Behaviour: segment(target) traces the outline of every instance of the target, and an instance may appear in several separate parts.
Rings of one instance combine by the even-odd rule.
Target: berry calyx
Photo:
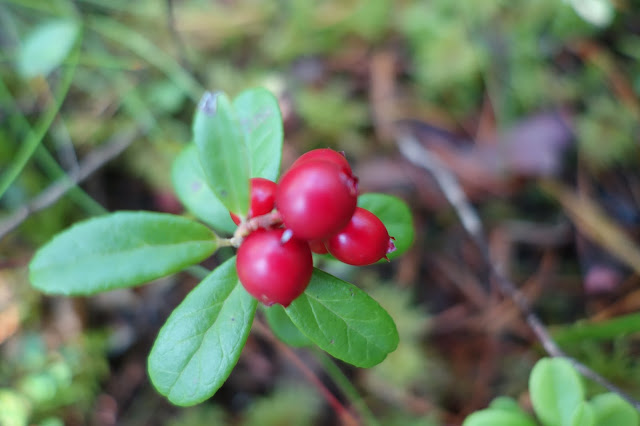
[[[358,207],[355,211],[348,224],[338,233],[328,239],[325,245],[329,252],[337,259],[347,264],[358,266],[373,264],[395,250],[395,245],[386,228],[380,219],[372,213],[365,209]]]
[[[250,179],[250,205],[248,213],[248,219],[266,214],[273,210],[275,203],[275,193],[277,185],[276,183],[264,178],[255,177]],[[236,225],[240,225],[241,219],[233,213],[230,213],[231,218]]]
[[[236,267],[239,279],[246,291],[265,305],[270,306],[276,303],[286,307],[294,300],[304,292],[311,278],[313,268],[311,251],[307,242],[296,238],[291,238],[283,244],[281,240],[285,229],[260,229],[251,233],[242,243],[237,251]]]
[[[357,201],[357,179],[336,163],[317,159],[306,161],[299,165],[288,170],[282,177],[276,189],[275,203],[286,228],[290,229],[295,237],[307,240],[323,240],[331,236],[346,226],[355,210]]]
[[[349,175],[353,173],[344,153],[328,148],[322,148],[309,151],[300,156],[291,166],[290,169],[294,168],[310,160],[322,160],[334,163],[346,170]]]

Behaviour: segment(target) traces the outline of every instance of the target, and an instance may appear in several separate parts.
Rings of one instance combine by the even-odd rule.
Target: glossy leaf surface
[[[194,118],[193,129],[193,140],[198,149],[200,162],[210,188],[216,196],[228,210],[240,216],[245,216],[249,206],[249,188],[250,168],[249,153],[245,136],[241,129],[236,112],[224,93],[206,93],[200,102]]]
[[[544,424],[550,426],[560,426],[569,425],[576,409],[584,400],[584,390],[581,377],[566,359],[558,358],[544,358],[537,362],[531,373],[529,383],[530,395],[533,406],[537,415]]]
[[[255,88],[241,92],[233,101],[233,105],[236,111],[239,123],[245,135],[250,156],[250,163],[251,177],[261,177],[274,181],[278,178],[282,154],[283,136],[283,127],[282,118],[277,99],[268,90],[261,88]]]
[[[285,310],[293,322],[305,335],[322,349],[337,358],[359,367],[370,367],[378,364],[397,347],[399,338],[395,323],[385,310],[373,299],[363,291],[354,286],[318,269],[314,269],[311,281],[305,292],[295,300]]]
[[[151,380],[157,390],[175,404],[185,406],[197,404],[213,395],[225,381],[237,362],[250,330],[257,305],[257,301],[244,290],[237,277],[234,257],[218,267],[190,292],[180,305],[174,310],[160,331],[149,357],[148,369]]]
[[[231,219],[228,210],[210,189],[198,158],[198,151],[194,144],[187,145],[174,161],[172,168],[172,182],[175,190],[180,200],[192,214],[218,231],[230,234],[234,232],[236,226]]]
[[[212,254],[217,249],[217,237],[204,225],[182,217],[168,214],[147,212],[119,212],[81,222],[59,234],[37,251],[29,266],[30,280],[35,287],[46,293],[72,295],[84,295],[142,284],[154,279],[176,272],[188,266],[199,262]]]
[[[289,345],[295,347],[299,347],[308,346],[313,344],[293,323],[286,313],[281,305],[276,304],[269,307],[265,307],[264,310],[266,319],[272,331],[280,340]]]

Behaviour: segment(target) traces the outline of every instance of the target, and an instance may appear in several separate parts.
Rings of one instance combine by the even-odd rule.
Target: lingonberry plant
[[[534,367],[529,377],[529,397],[538,422],[526,411],[522,409],[516,400],[503,396],[496,398],[488,408],[475,412],[465,419],[462,426],[536,426],[540,424],[544,426],[638,426],[640,418],[634,407],[614,392],[600,393],[587,401],[581,376],[567,359],[559,358],[541,358]]]
[[[408,206],[396,197],[383,194],[358,194],[357,181],[344,155],[329,149],[314,150],[304,155],[278,180],[283,142],[282,120],[276,99],[265,89],[251,89],[240,94],[232,102],[222,93],[204,95],[193,120],[193,140],[175,160],[171,173],[175,192],[187,208],[201,223],[186,217],[154,212],[118,212],[81,222],[56,236],[36,253],[29,266],[31,284],[46,293],[79,296],[139,285],[203,261],[224,245],[238,248],[237,255],[223,262],[203,279],[171,314],[160,331],[149,356],[148,373],[156,389],[176,405],[193,405],[211,397],[223,384],[240,356],[259,303],[274,334],[293,346],[316,345],[338,359],[362,368],[379,364],[398,345],[398,334],[393,320],[379,304],[359,288],[314,267],[311,251],[326,253],[328,247],[338,260],[357,265],[369,264],[386,257],[391,259],[403,253],[413,241],[413,226]],[[389,235],[395,237],[395,248]]]

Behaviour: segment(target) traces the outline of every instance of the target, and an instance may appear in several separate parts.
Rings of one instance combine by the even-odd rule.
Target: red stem
[[[342,424],[346,426],[357,426],[361,424],[354,416],[329,390],[316,375],[297,355],[294,351],[277,339],[269,329],[260,320],[254,321],[254,329],[263,337],[267,339],[286,357],[300,370],[308,381],[315,386],[318,390],[331,406],[336,413]]]
[[[240,224],[234,233],[234,235],[231,239],[231,243],[235,248],[239,247],[243,240],[252,232],[262,228],[269,228],[282,224],[282,218],[280,214],[276,209],[270,213],[252,218]]]

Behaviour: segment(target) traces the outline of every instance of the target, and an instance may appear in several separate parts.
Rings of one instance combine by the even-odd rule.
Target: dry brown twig
[[[136,129],[130,129],[121,132],[114,136],[110,142],[87,155],[78,167],[53,183],[35,197],[27,204],[19,208],[7,216],[0,224],[0,240],[16,228],[22,223],[32,214],[42,210],[52,205],[79,183],[83,181],[101,167],[124,151],[135,139],[140,132]]]
[[[502,293],[513,301],[519,309],[530,327],[548,354],[554,357],[562,357],[568,361],[583,375],[622,397],[640,411],[640,402],[579,361],[565,354],[553,339],[547,329],[531,307],[527,299],[493,262],[479,216],[471,205],[456,178],[441,161],[438,157],[422,146],[409,131],[398,130],[396,134],[396,142],[402,155],[413,164],[427,171],[432,175],[443,194],[454,209],[464,228],[479,250],[492,276],[499,286]]]

